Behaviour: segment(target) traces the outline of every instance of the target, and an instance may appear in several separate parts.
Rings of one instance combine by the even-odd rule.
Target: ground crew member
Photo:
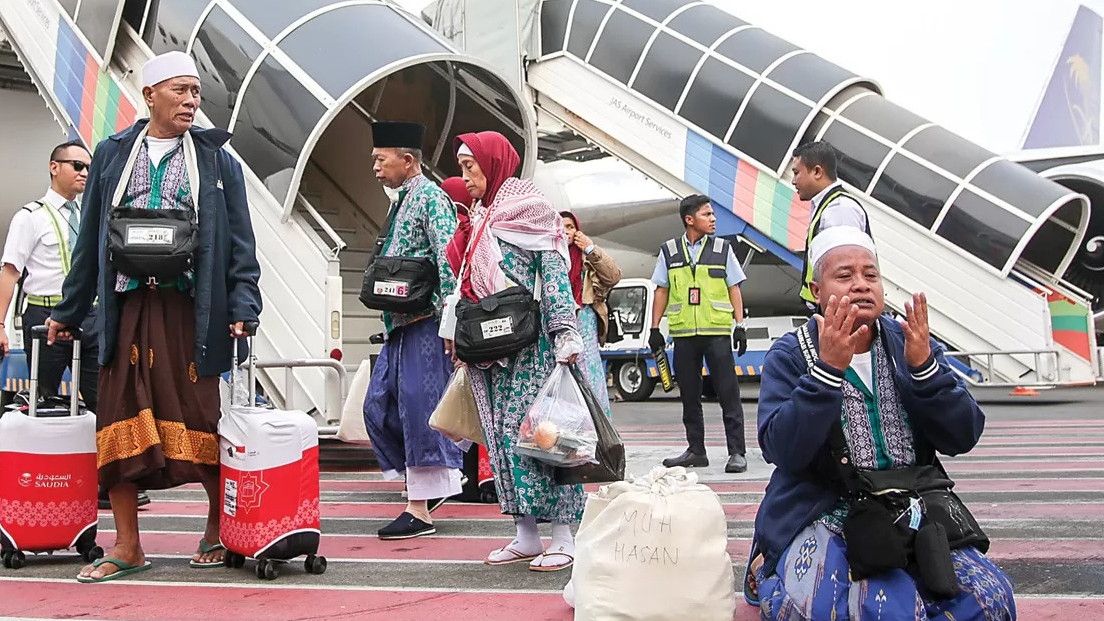
[[[838,226],[851,226],[871,235],[869,221],[866,211],[854,197],[847,193],[842,184],[837,181],[837,155],[835,149],[827,142],[819,141],[803,144],[794,150],[792,163],[793,183],[801,200],[811,202],[811,215],[806,240],[806,250],[802,272],[803,278],[800,294],[810,312],[815,312],[816,304],[811,289],[813,267],[808,260],[808,250],[814,237],[822,230]]]
[[[724,471],[731,473],[745,472],[747,468],[743,412],[733,362],[732,349],[742,355],[746,352],[747,342],[740,285],[746,279],[729,241],[715,236],[716,219],[709,197],[693,194],[680,202],[680,214],[686,233],[679,238],[668,240],[661,248],[652,278],[656,286],[649,343],[653,350],[661,350],[666,342],[659,329],[660,319],[667,313],[669,330],[674,342],[675,379],[679,384],[688,449],[680,455],[663,461],[664,466],[703,467],[708,465],[704,439],[704,422],[701,402],[702,386],[702,362],[704,357],[721,406],[729,457]]]

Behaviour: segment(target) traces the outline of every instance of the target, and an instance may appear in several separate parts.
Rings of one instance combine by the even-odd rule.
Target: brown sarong
[[[189,295],[173,289],[142,288],[123,294],[114,358],[107,367],[102,367],[99,380],[99,410],[97,414],[97,454],[100,483],[108,489],[121,482],[130,482],[142,489],[165,489],[217,475],[219,462],[217,426],[220,413],[219,376],[199,377],[194,357],[194,301]]]

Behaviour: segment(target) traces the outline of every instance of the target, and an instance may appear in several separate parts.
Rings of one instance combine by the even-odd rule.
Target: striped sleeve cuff
[[[844,377],[844,373],[825,363],[818,359],[810,370],[811,375],[816,379],[829,386],[835,388],[841,388]]]
[[[909,368],[912,378],[916,381],[925,381],[935,376],[939,372],[939,367],[934,355],[929,357],[928,361],[918,367],[911,367]]]

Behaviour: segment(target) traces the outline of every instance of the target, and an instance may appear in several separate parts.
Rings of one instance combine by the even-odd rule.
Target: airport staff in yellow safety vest
[[[818,141],[801,145],[794,151],[792,165],[793,183],[801,200],[811,202],[812,210],[806,240],[806,250],[802,272],[803,278],[800,294],[810,312],[816,312],[816,302],[811,290],[813,266],[808,260],[808,250],[814,237],[822,230],[838,226],[850,226],[859,229],[872,236],[867,213],[858,201],[845,191],[844,187],[837,180],[837,155],[835,149],[828,142]]]
[[[741,356],[746,352],[747,342],[740,284],[746,279],[729,241],[715,236],[716,219],[709,197],[693,194],[680,203],[680,213],[685,229],[684,236],[669,240],[662,246],[652,278],[656,286],[649,343],[654,351],[664,348],[665,339],[659,328],[660,320],[666,311],[670,333],[673,338],[675,374],[680,390],[688,449],[679,456],[663,460],[664,467],[703,467],[708,465],[704,439],[704,424],[701,400],[703,357],[708,365],[711,379],[721,405],[729,458],[724,471],[731,473],[745,472],[747,468],[743,413],[732,353],[734,348]]]

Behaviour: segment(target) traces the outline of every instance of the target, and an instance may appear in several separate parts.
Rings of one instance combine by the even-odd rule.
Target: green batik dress
[[[484,430],[500,506],[504,514],[533,516],[539,519],[563,523],[579,522],[586,501],[582,485],[559,486],[554,482],[554,467],[514,453],[522,420],[556,365],[551,334],[567,328],[577,328],[573,296],[564,259],[554,251],[529,251],[499,240],[503,258],[502,267],[509,279],[532,290],[539,270],[542,281],[541,320],[543,329],[537,343],[501,363],[497,361],[485,370],[470,365],[473,390]]]

